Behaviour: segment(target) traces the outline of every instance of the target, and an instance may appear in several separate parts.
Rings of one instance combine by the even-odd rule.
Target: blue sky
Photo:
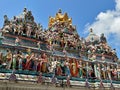
[[[10,19],[11,18],[14,16],[18,15],[22,12],[24,7],[27,7],[29,11],[30,10],[31,10],[35,18],[35,21],[41,23],[45,29],[48,25],[48,20],[49,16],[55,16],[55,15],[59,8],[61,8],[63,12],[67,12],[70,18],[71,16],[73,20],[73,25],[75,25],[77,26],[77,30],[80,36],[82,37],[86,37],[87,35],[88,34],[84,32],[90,27],[93,26],[94,28],[97,24],[95,23],[100,21],[99,18],[96,20],[97,16],[98,18],[100,15],[101,11],[102,12],[106,14],[108,10],[112,11],[116,11],[116,6],[117,4],[120,0],[1,0],[0,3],[0,27],[2,27],[3,23],[3,17],[6,13]],[[111,38],[116,38],[116,33],[110,33],[108,34],[110,35],[106,34],[108,37],[109,43],[112,47],[113,48],[117,48],[117,53],[120,58],[120,56],[119,43],[118,43],[114,45],[115,41],[117,42],[120,40],[111,40]],[[94,31],[96,31],[98,30],[96,27]],[[111,35],[114,35],[114,37],[109,36]],[[99,30],[98,32],[100,32]],[[105,32],[104,30],[103,32]]]

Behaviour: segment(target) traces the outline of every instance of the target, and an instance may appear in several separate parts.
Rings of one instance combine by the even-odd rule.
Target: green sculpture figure
[[[79,68],[79,77],[82,78],[83,78],[82,66],[82,61],[79,61],[78,70]]]
[[[97,79],[101,80],[101,74],[100,69],[100,65],[99,63],[96,67],[96,72],[95,77],[96,75]]]

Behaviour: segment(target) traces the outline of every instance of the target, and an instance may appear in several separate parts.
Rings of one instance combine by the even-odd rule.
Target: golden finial
[[[49,27],[51,27],[54,23],[58,22],[59,23],[64,23],[64,22],[68,24],[69,26],[71,24],[72,26],[72,18],[69,18],[67,14],[67,13],[62,14],[62,10],[60,9],[59,8],[58,12],[57,12],[55,17],[51,17],[50,15],[49,20]]]

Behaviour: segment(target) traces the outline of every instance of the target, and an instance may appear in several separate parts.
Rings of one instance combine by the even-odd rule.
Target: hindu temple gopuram
[[[53,90],[57,89],[61,90],[63,87],[63,90],[67,89],[72,90],[87,90],[84,88],[90,88],[88,89],[94,88],[107,90],[104,88],[112,88],[116,90],[120,87],[120,78],[118,74],[118,58],[116,53],[116,49],[112,49],[108,44],[107,39],[102,31],[100,36],[95,34],[93,29],[91,28],[87,37],[83,38],[78,35],[76,26],[72,22],[72,18],[69,17],[67,13],[63,13],[60,8],[54,17],[50,16],[48,22],[48,26],[45,30],[41,23],[36,23],[33,16],[31,11],[27,10],[25,7],[21,14],[17,16],[15,16],[11,19],[6,15],[4,15],[4,22],[3,26],[0,31],[0,86],[0,90]]]

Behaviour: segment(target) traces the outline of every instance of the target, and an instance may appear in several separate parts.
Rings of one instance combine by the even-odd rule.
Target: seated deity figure
[[[16,37],[15,44],[16,46],[20,45],[20,41],[19,37]]]
[[[32,54],[28,55],[25,67],[26,70],[33,70],[33,59],[35,55],[34,53],[30,53]]]
[[[56,68],[56,75],[61,76],[62,74],[61,62],[57,61]]]
[[[114,80],[117,80],[117,77],[118,73],[116,68],[115,67],[112,71],[112,75]]]
[[[18,35],[18,26],[19,25],[15,24],[13,26],[13,33],[17,35]]]
[[[31,24],[27,24],[27,28],[26,33],[29,38],[31,36],[32,28]]]
[[[38,30],[42,31],[43,30],[43,26],[39,23],[37,25]]]
[[[31,11],[28,11],[25,16],[25,21],[28,22],[33,23],[34,21],[34,17],[32,15]]]
[[[7,69],[10,69],[11,68],[12,60],[12,52],[9,50],[7,50],[6,58],[7,60],[6,59],[7,65]]]
[[[10,29],[10,25],[5,25],[2,32],[5,33],[6,33],[10,32],[11,28]]]
[[[23,24],[20,24],[18,27],[18,35],[22,35],[23,33]]]
[[[40,46],[41,42],[39,41],[37,42],[38,50],[41,50],[41,46],[40,48],[41,44]]]
[[[103,43],[107,43],[106,36],[105,38],[104,33],[102,33],[100,38],[100,42]]]
[[[11,19],[12,24],[16,24],[17,22],[17,17],[15,15],[12,20]]]

